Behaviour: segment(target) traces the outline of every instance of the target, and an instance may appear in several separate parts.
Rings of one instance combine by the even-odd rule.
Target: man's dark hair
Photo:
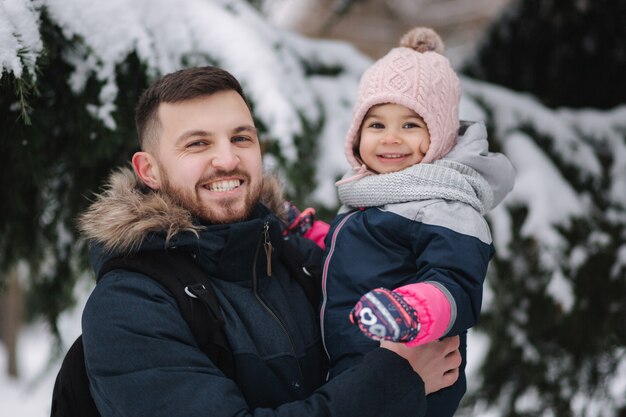
[[[235,91],[241,96],[249,107],[247,100],[237,79],[228,72],[218,67],[207,66],[184,69],[168,74],[152,84],[143,92],[138,101],[135,112],[135,120],[139,143],[142,150],[149,148],[155,141],[160,127],[157,111],[161,103],[176,103],[204,96],[208,96],[221,91]]]

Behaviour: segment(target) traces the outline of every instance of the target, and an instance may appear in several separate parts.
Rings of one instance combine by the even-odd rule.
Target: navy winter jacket
[[[110,187],[83,218],[82,227],[96,248],[92,255],[96,272],[110,253],[132,250],[168,249],[188,253],[211,276],[226,324],[225,331],[234,355],[235,380],[227,379],[199,349],[172,296],[156,282],[140,274],[122,270],[113,270],[103,277],[90,296],[83,315],[83,338],[86,364],[92,394],[102,416],[321,416],[417,416],[424,412],[423,383],[404,359],[384,349],[376,349],[363,362],[324,386],[327,365],[321,344],[317,315],[297,282],[289,278],[278,256],[282,238],[278,219],[260,204],[248,221],[225,225],[199,225],[188,221],[188,213],[152,192],[141,192],[131,171],[124,170],[113,175]],[[271,256],[272,275],[268,276],[268,258],[263,246],[268,238],[276,248]],[[312,245],[307,247],[311,257],[320,256]]]

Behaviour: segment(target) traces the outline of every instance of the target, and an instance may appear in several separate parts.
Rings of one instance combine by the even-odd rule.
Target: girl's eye
[[[381,123],[377,122],[374,122],[370,123],[369,127],[372,128],[376,129],[380,129],[384,128],[384,125]]]
[[[404,123],[403,128],[407,129],[416,128],[422,127],[416,123],[410,122]]]

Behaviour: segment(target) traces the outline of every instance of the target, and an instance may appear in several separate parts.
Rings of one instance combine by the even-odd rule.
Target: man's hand
[[[459,349],[459,336],[454,336],[420,346],[409,348],[404,344],[385,341],[380,342],[381,347],[391,350],[406,359],[420,376],[424,382],[426,395],[450,386],[455,383],[459,375],[459,367],[462,361]]]

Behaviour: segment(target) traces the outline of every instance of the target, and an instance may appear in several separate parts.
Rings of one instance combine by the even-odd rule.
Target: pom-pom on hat
[[[460,81],[444,54],[444,43],[433,29],[417,27],[405,34],[400,41],[400,46],[393,49],[375,63],[365,72],[360,80],[356,102],[353,113],[353,120],[345,139],[345,150],[348,161],[355,170],[362,168],[362,163],[356,159],[354,147],[358,140],[357,136],[365,115],[371,107],[379,104],[390,103],[399,104],[411,109],[423,118],[427,125],[430,136],[430,146],[421,163],[429,163],[442,158],[455,146],[459,124]]]

